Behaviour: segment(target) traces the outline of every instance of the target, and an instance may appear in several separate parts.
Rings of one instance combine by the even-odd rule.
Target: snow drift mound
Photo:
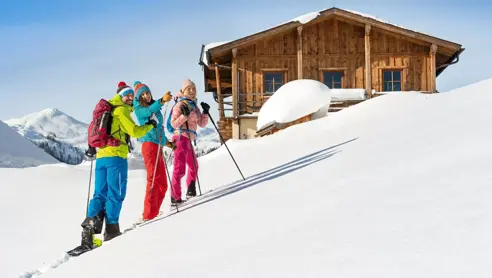
[[[0,121],[0,136],[1,140],[0,147],[0,168],[20,168],[36,166],[44,164],[49,164],[58,163],[57,160],[36,146],[28,140],[24,138],[2,121]]]
[[[324,84],[315,80],[303,79],[288,82],[279,88],[265,103],[260,110],[257,122],[257,129],[259,130],[271,123],[287,123],[322,110],[326,116],[331,100],[331,96],[330,89]],[[321,115],[316,115],[317,119]]]

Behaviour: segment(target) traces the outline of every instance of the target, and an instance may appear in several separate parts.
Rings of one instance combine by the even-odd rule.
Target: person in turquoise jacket
[[[153,219],[159,214],[160,208],[168,188],[165,164],[163,160],[162,146],[167,146],[173,149],[173,144],[167,140],[163,126],[162,106],[173,98],[168,91],[164,96],[154,101],[151,92],[148,86],[137,81],[134,84],[135,97],[133,105],[136,118],[141,125],[147,123],[151,118],[157,121],[157,127],[150,131],[144,136],[138,139],[142,143],[142,153],[147,174],[147,181],[146,192],[144,202],[144,210],[142,216],[142,221],[147,221]]]
[[[127,159],[129,151],[130,137],[137,138],[142,137],[152,131],[158,124],[154,121],[150,120],[142,125],[136,125],[131,116],[133,109],[132,105],[134,100],[134,91],[132,87],[128,86],[123,82],[119,82],[116,94],[109,102],[114,108],[112,112],[111,135],[122,143],[117,146],[109,146],[100,147],[95,154],[96,159],[95,172],[95,186],[93,196],[88,206],[87,216],[82,225],[83,229],[81,246],[87,249],[92,249],[94,245],[94,234],[98,234],[102,232],[103,222],[106,221],[104,236],[104,240],[107,241],[121,234],[119,224],[119,218],[123,202],[126,196],[127,185],[128,165]],[[91,153],[91,157],[94,157],[94,153]]]

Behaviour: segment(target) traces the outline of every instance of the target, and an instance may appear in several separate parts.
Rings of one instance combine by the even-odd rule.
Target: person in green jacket
[[[98,234],[102,232],[104,217],[106,220],[106,226],[104,236],[104,241],[110,240],[115,237],[121,234],[119,226],[119,217],[123,201],[125,199],[127,186],[128,163],[127,158],[129,151],[130,137],[139,138],[144,136],[157,125],[156,120],[150,120],[144,125],[140,126],[136,125],[131,116],[133,109],[134,92],[132,88],[121,81],[118,86],[117,94],[108,102],[113,106],[111,132],[113,137],[120,140],[120,146],[107,146],[99,148],[96,155],[95,178],[95,188],[93,197],[89,204],[87,217],[82,224],[83,229],[82,236],[82,246],[93,247],[94,234]]]

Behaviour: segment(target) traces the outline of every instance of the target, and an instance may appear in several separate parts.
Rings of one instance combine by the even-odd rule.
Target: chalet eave
[[[429,45],[434,44],[438,46],[438,51],[449,56],[453,55],[461,49],[461,45],[453,42],[424,34],[370,18],[337,8],[331,8],[320,12],[320,15],[315,19],[305,24],[306,25],[311,25],[326,20],[331,17],[354,24],[361,26],[370,25],[374,28],[386,33],[390,33],[394,35],[400,35],[419,42],[424,42]],[[230,54],[232,49],[246,46],[266,37],[279,34],[290,31],[295,28],[303,24],[296,21],[292,21],[251,35],[246,37],[241,38],[222,45],[211,48],[208,51],[212,57],[218,57]]]

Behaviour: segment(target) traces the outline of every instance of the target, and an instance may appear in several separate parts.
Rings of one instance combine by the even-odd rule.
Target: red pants
[[[168,187],[165,165],[163,159],[163,152],[159,145],[149,142],[144,142],[142,145],[142,152],[147,174],[147,183],[146,192],[144,204],[143,220],[149,220],[155,218],[158,214]],[[156,163],[156,157],[157,159],[157,166]],[[155,171],[155,177],[153,176]]]

